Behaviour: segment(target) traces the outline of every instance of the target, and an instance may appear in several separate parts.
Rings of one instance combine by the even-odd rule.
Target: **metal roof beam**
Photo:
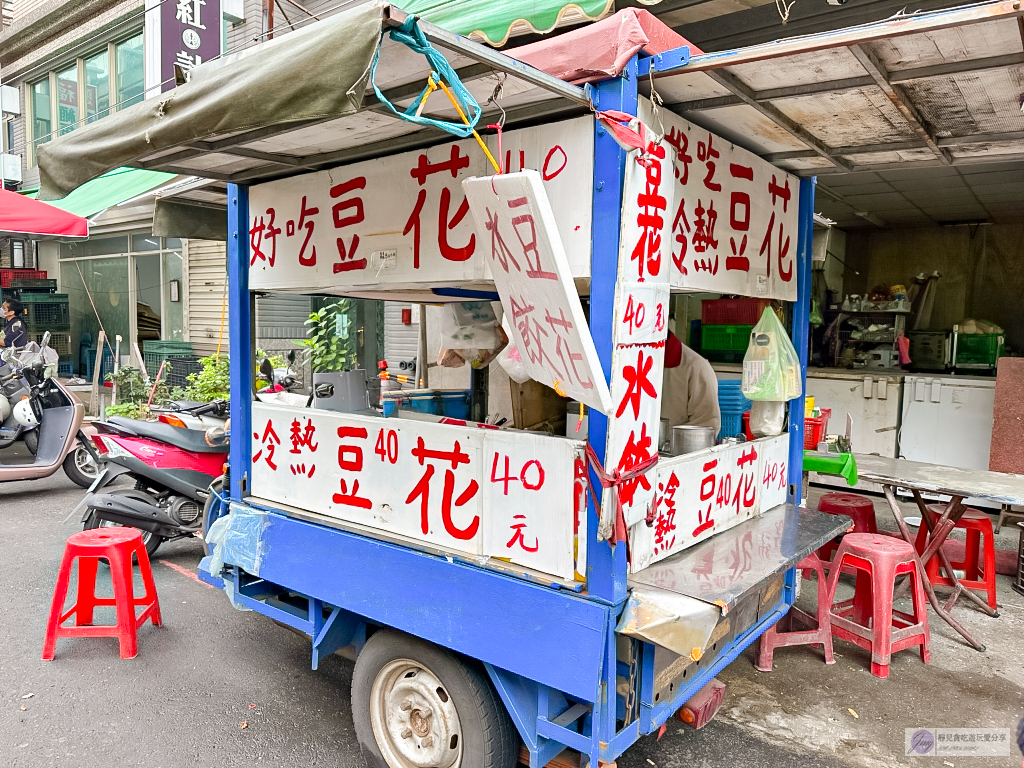
[[[938,146],[936,138],[903,89],[890,83],[887,72],[883,64],[871,50],[860,44],[849,45],[849,50],[882,90],[912,128],[941,161],[948,165],[952,165],[952,159],[948,152]]]
[[[808,131],[773,105],[756,101],[753,92],[734,75],[728,72],[716,70],[708,70],[707,75],[725,87],[747,104],[784,129],[809,147],[818,155],[829,160],[833,164],[847,170],[851,170],[853,166],[847,161],[835,155],[829,147]]]
[[[894,85],[903,84],[916,80],[935,77],[982,72],[983,71],[1024,65],[1024,52],[1005,55],[959,61],[920,67],[889,71],[888,76],[889,82]]]

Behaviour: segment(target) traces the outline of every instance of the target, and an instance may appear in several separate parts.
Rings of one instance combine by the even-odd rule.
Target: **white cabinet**
[[[908,375],[904,387],[902,422],[899,444],[901,457],[916,461],[963,468],[988,469],[994,405],[995,380],[953,378]]]

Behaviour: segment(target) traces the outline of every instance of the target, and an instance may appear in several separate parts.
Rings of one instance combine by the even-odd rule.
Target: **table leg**
[[[927,524],[931,536],[925,550],[921,555],[922,562],[927,563],[934,552],[939,558],[940,566],[946,573],[949,580],[955,585],[945,607],[947,611],[951,610],[961,595],[966,597],[990,616],[997,617],[999,612],[992,608],[976,594],[962,586],[942,546],[949,534],[967,510],[962,497],[953,497],[946,507],[941,518],[933,527],[926,510],[927,506],[919,491],[912,489],[916,504],[921,512],[923,524]],[[948,528],[939,540],[938,532]]]
[[[975,640],[971,634],[955,619],[944,608],[939,601],[929,580],[921,556],[917,553],[914,540],[904,519],[898,502],[895,497],[895,490],[893,486],[884,485],[883,490],[887,501],[893,514],[902,537],[913,547],[914,556],[922,583],[928,599],[936,613],[948,624],[964,637],[972,647],[981,652],[985,651],[985,646]],[[947,527],[950,531],[953,526],[944,526],[944,522],[949,522],[945,514],[936,527],[936,531],[940,532]],[[926,553],[932,549],[932,541],[926,549]],[[962,500],[954,499],[957,503]],[[952,510],[947,509],[947,513]]]

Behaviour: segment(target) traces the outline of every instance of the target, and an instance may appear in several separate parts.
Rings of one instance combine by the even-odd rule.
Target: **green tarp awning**
[[[573,22],[593,21],[601,18],[613,10],[613,0],[578,0],[572,3],[561,0],[397,0],[394,4],[406,11],[458,34],[481,37],[494,46],[504,46],[513,27],[521,27],[517,31],[550,32],[560,21]]]
[[[46,201],[49,205],[82,217],[90,217],[106,209],[143,194],[175,178],[175,174],[131,168],[119,168],[108,172],[80,186],[66,196],[60,199]]]

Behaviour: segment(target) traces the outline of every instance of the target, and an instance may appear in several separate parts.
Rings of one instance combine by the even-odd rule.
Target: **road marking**
[[[198,575],[193,571],[174,563],[161,559],[156,561],[174,570],[183,575],[208,588],[215,589],[215,587],[199,579]]]

